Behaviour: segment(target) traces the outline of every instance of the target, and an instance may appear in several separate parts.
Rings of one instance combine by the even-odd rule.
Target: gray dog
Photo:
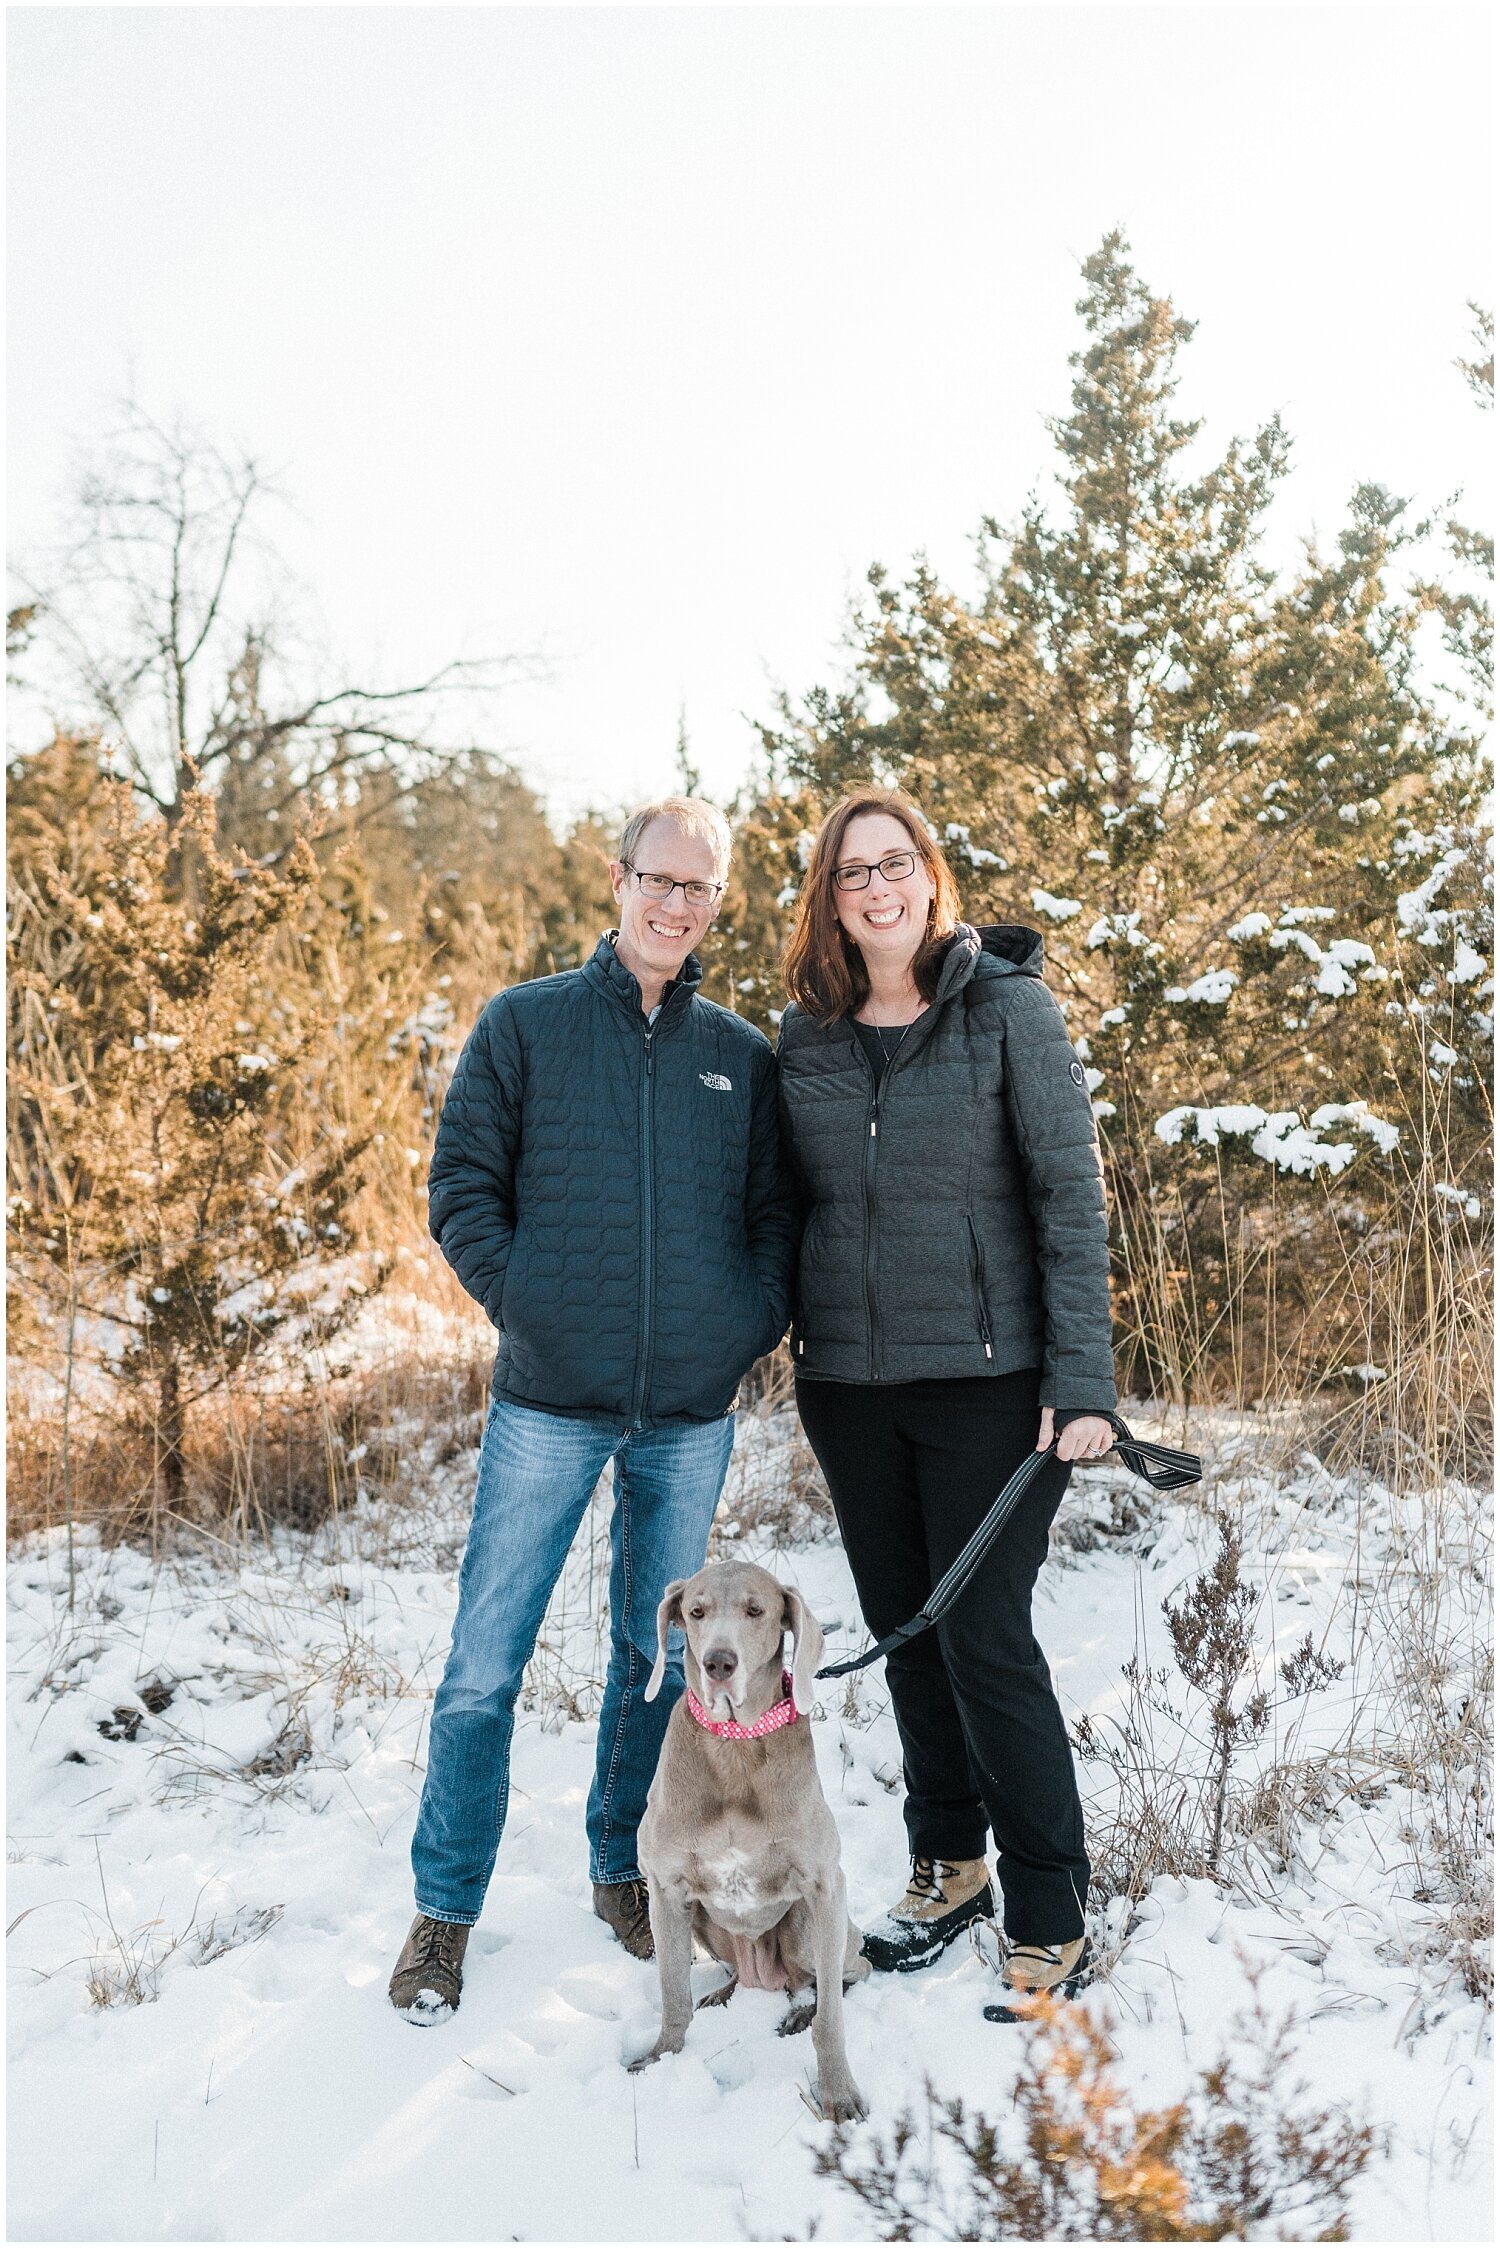
[[[631,2065],[637,2069],[682,2048],[693,2010],[690,1981],[694,1937],[732,1971],[729,1983],[701,2003],[724,2003],[738,1986],[793,1991],[815,1985],[816,2001],[788,2012],[781,2034],[812,2026],[820,2101],[827,2120],[853,2120],[867,2112],[844,2052],[843,1990],[870,1972],[848,1914],[836,1826],[821,1790],[807,1716],[824,1636],[799,1593],[755,1565],[723,1562],[668,1586],[658,1609],[658,1658],[644,1693],[653,1700],[663,1682],[669,1626],[679,1624],[685,1635],[686,1693],[672,1712],[639,1834],[639,1855],[649,1886],[650,1918],[662,1989],[662,2026],[654,2048]],[[781,1651],[788,1630],[794,1639],[789,1695],[785,1692]]]

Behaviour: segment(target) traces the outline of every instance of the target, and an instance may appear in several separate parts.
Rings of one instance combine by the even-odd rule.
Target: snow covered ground
[[[516,1737],[510,1823],[453,2022],[418,2032],[391,2013],[384,1986],[410,1915],[407,1848],[421,1784],[426,1720],[445,1652],[472,1476],[471,1452],[440,1464],[413,1444],[410,1506],[348,1516],[326,1536],[243,1553],[211,1547],[156,1568],[139,1553],[82,1544],[72,1612],[61,1536],[30,1545],[11,1561],[10,2236],[19,2239],[589,2240],[867,2237],[860,2205],[812,2169],[811,2043],[774,2035],[781,2002],[753,1992],[697,2017],[684,2054],[634,2078],[622,2066],[656,2031],[656,1981],[592,1918],[582,1829],[600,1678],[603,1490],[551,1611]],[[1432,1906],[1413,1896],[1423,1808],[1389,1784],[1311,1813],[1289,1855],[1262,1854],[1256,1899],[1168,1876],[1101,1930],[1114,1968],[1085,2003],[1113,2021],[1122,2077],[1142,2105],[1175,2100],[1214,2058],[1255,1974],[1265,2006],[1297,2015],[1298,2069],[1322,2104],[1345,2101],[1389,2136],[1352,2198],[1352,2236],[1369,2241],[1490,2238],[1490,2015],[1421,1960]],[[1279,1703],[1254,1758],[1264,1770],[1336,1743],[1380,1661],[1388,1622],[1371,1587],[1421,1541],[1421,1521],[1303,1459],[1286,1473],[1264,1472],[1258,1428],[1245,1418],[1194,1427],[1244,1528],[1266,1683],[1306,1633],[1348,1667],[1327,1692]],[[1075,1475],[1037,1625],[1069,1716],[1127,1717],[1126,1658],[1171,1671],[1161,1608],[1213,1554],[1213,1524],[1193,1499],[1157,1503],[1113,1463]],[[965,1944],[921,1975],[867,1980],[847,2002],[850,2059],[878,2126],[887,2129],[924,2079],[1002,2116],[1027,2031],[984,2022],[993,1976]],[[897,1739],[877,1671],[830,1693],[814,1723],[823,1782],[839,1822],[854,1917],[873,1920],[900,1890],[904,1868]],[[839,1548],[823,1541],[782,1553],[764,1530],[737,1539],[732,1491],[722,1540],[800,1582],[842,1653],[864,1637]],[[745,1418],[737,1472],[764,1490],[785,1431]],[[1484,1627],[1484,1572],[1459,1556],[1473,1586],[1442,1628]],[[1086,1764],[1091,1831],[1108,1825],[1114,1775]],[[1181,1710],[1191,1699],[1175,1675],[1157,1698]]]

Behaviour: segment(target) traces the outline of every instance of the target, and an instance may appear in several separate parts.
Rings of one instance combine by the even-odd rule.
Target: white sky
[[[180,409],[273,465],[295,504],[269,524],[348,665],[394,678],[453,656],[546,642],[552,681],[509,692],[492,731],[560,811],[669,785],[679,704],[710,783],[736,782],[780,680],[796,690],[834,677],[845,605],[875,557],[899,569],[918,547],[962,580],[980,513],[1013,514],[1050,460],[1042,416],[1066,409],[1079,261],[1118,223],[1145,277],[1200,323],[1180,401],[1218,443],[1280,408],[1297,442],[1277,540],[1336,530],[1348,489],[1368,478],[1431,502],[1482,479],[1485,430],[1451,364],[1468,345],[1467,298],[1492,299],[1489,11],[1458,7],[1054,7],[1038,8],[13,8],[10,12],[10,509],[13,552],[53,539],[72,460],[129,384],[160,419]]]

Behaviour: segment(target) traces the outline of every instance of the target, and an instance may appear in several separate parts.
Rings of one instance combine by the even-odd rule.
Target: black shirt
[[[851,1018],[854,1029],[870,1061],[878,1087],[887,1063],[896,1053],[909,1025],[879,1026],[865,1023],[857,1018]]]

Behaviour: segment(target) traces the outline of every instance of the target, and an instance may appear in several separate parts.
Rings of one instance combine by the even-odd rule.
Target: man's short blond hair
[[[621,834],[618,851],[619,860],[634,865],[641,841],[652,822],[660,818],[671,820],[688,835],[708,843],[713,850],[720,877],[727,873],[732,849],[732,833],[728,820],[718,807],[702,799],[678,796],[656,801],[634,812],[626,822]]]

